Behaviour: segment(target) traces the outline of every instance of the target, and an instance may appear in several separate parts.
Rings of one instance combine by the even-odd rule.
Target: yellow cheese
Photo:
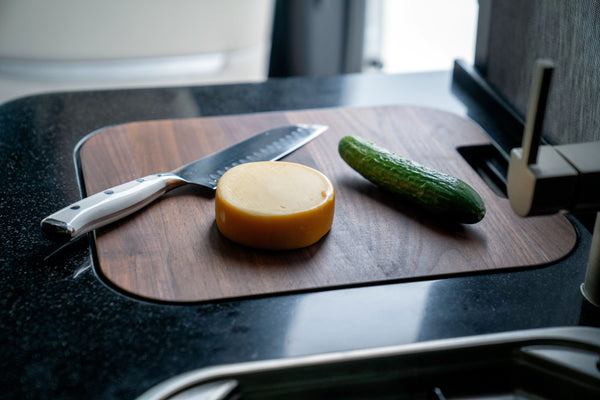
[[[320,172],[300,164],[285,162],[253,162],[239,165],[227,171],[219,180],[215,197],[215,212],[217,227],[224,236],[235,242],[251,247],[265,249],[294,249],[308,246],[320,240],[330,229],[333,221],[335,192],[330,180]]]

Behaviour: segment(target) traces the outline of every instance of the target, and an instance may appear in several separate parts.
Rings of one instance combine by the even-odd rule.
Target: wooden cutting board
[[[458,146],[488,144],[487,137],[476,124],[455,115],[431,109],[400,106],[326,109],[187,119],[137,122],[104,128],[89,136],[78,152],[86,193],[92,194],[112,186],[153,173],[165,172],[270,128],[295,123],[328,124],[328,131],[286,158],[320,170],[330,178],[336,190],[336,209],[332,230],[320,242],[307,248],[293,251],[263,251],[242,247],[221,236],[214,221],[214,199],[189,186],[171,192],[142,211],[98,232],[95,239],[96,268],[100,276],[117,289],[142,298],[167,302],[197,302],[290,292],[360,285],[538,266],[552,263],[567,255],[576,246],[576,232],[568,220],[560,215],[521,219],[511,211],[508,200],[494,194],[457,151]],[[371,184],[346,165],[337,152],[337,143],[343,135],[359,135],[421,163],[463,179],[480,193],[487,206],[487,216],[479,224],[448,226],[401,203],[392,195]]]

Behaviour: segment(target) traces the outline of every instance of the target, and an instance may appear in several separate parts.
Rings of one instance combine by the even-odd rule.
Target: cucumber
[[[422,165],[385,149],[360,137],[354,136],[345,136],[339,142],[338,149],[339,153],[346,163],[364,177],[378,186],[398,195],[400,199],[430,213],[452,222],[471,224],[481,221],[485,215],[485,205],[481,197],[473,188],[463,181],[457,178]]]

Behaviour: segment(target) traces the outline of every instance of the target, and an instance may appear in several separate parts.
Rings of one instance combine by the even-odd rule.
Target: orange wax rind
[[[330,229],[333,221],[334,211],[335,191],[329,179],[319,171],[297,163],[268,161],[241,164],[227,171],[218,182],[215,198],[215,216],[218,229],[227,238],[237,243],[254,248],[278,250],[295,249],[312,245],[321,239]]]

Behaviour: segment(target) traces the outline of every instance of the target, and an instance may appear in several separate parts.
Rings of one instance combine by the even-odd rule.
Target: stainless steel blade
[[[229,169],[237,165],[249,162],[277,160],[289,154],[313,139],[326,130],[328,126],[299,124],[300,125],[286,126],[272,129],[254,136],[248,139],[219,152],[215,153],[176,169],[172,173],[181,177],[190,183],[201,185],[215,190],[220,177]]]

